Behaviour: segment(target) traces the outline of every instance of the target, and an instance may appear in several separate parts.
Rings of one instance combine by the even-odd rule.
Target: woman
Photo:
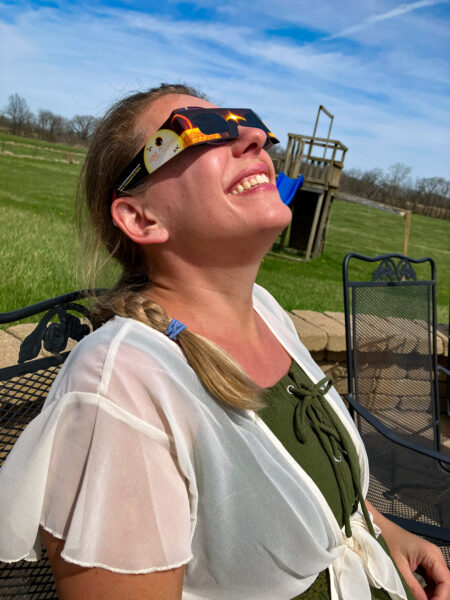
[[[0,518],[0,558],[4,560],[33,559],[38,553],[41,528],[61,599],[255,599],[331,598],[367,600],[374,598],[427,598],[410,571],[421,564],[435,584],[434,599],[449,599],[450,581],[442,557],[436,547],[396,527],[366,503],[375,518],[373,526],[363,500],[368,480],[366,458],[357,433],[341,401],[299,341],[289,318],[268,293],[253,284],[262,258],[291,216],[277,194],[273,166],[265,150],[276,138],[251,111],[216,108],[189,87],[165,85],[118,102],[101,123],[87,157],[80,188],[95,235],[93,249],[97,258],[100,242],[122,264],[123,274],[115,289],[98,299],[94,312],[104,325],[77,345],[64,366],[40,416],[25,431],[2,472],[1,506],[28,507],[24,525],[12,510]],[[380,527],[406,583],[401,580],[388,555],[377,540]]]

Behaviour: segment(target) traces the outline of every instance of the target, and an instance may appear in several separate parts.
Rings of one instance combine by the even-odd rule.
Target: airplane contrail
[[[419,9],[444,3],[448,3],[448,0],[419,0],[408,4],[402,4],[398,7],[385,13],[376,15],[371,15],[359,23],[344,29],[337,33],[327,37],[324,39],[333,39],[346,36],[353,33],[363,30],[378,22],[388,20]]]

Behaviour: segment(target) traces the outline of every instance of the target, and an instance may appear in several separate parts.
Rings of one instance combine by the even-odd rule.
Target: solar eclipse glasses
[[[251,109],[233,108],[212,108],[188,107],[176,109],[150,139],[123,171],[114,184],[113,193],[113,200],[117,195],[135,186],[145,178],[186,148],[202,144],[220,144],[239,137],[238,126],[253,127],[263,130],[266,135],[266,142],[264,147],[268,149],[279,141],[260,118]]]

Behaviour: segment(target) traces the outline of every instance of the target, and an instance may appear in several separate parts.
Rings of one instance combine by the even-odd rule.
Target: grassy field
[[[0,289],[0,312],[7,311],[76,289],[82,286],[78,266],[79,249],[73,224],[74,216],[73,203],[76,183],[85,150],[63,145],[0,134],[0,235],[1,239],[0,252],[1,284]],[[292,262],[268,256],[264,259],[258,279],[287,309],[343,310],[341,271],[342,259],[348,251],[355,251],[372,256],[389,252],[402,252],[404,222],[400,217],[376,210],[342,202],[334,202],[326,248],[321,257],[307,263]],[[448,321],[450,274],[450,223],[413,214],[408,255],[415,257],[432,256],[436,262],[438,278],[438,317],[441,322]],[[107,286],[116,271],[110,269],[98,286]]]
[[[373,256],[394,252],[401,253],[403,247],[404,221],[401,217],[374,209],[348,203],[336,201],[333,205],[327,242],[324,253],[316,259],[307,263],[294,263],[266,256],[258,277],[258,282],[267,287],[282,305],[288,309],[298,308],[322,311],[326,310],[343,311],[342,270],[342,262],[348,252],[353,251],[369,256]],[[450,222],[412,214],[408,255],[415,258],[432,257],[436,263],[437,283],[438,318],[440,322],[447,323],[449,314],[450,278]],[[354,269],[351,273],[356,279],[364,273],[368,277],[371,270],[368,264],[365,268]],[[415,269],[419,275],[427,276],[424,267]]]
[[[32,158],[41,159],[47,157],[57,159],[67,159],[67,155],[72,156],[77,160],[83,160],[86,153],[86,148],[79,146],[72,146],[58,143],[54,143],[32,138],[27,138],[10,134],[0,131],[0,152],[5,153],[10,153],[16,155],[30,154]]]

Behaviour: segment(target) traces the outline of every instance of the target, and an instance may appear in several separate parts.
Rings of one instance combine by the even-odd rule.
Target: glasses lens
[[[245,126],[259,128],[266,132],[268,131],[267,127],[265,125],[257,115],[252,111],[249,111],[244,114],[245,120]]]
[[[215,113],[211,113],[203,112],[205,113],[200,113],[195,116],[195,123],[204,134],[223,133],[229,131],[229,127],[227,122],[219,114]]]

